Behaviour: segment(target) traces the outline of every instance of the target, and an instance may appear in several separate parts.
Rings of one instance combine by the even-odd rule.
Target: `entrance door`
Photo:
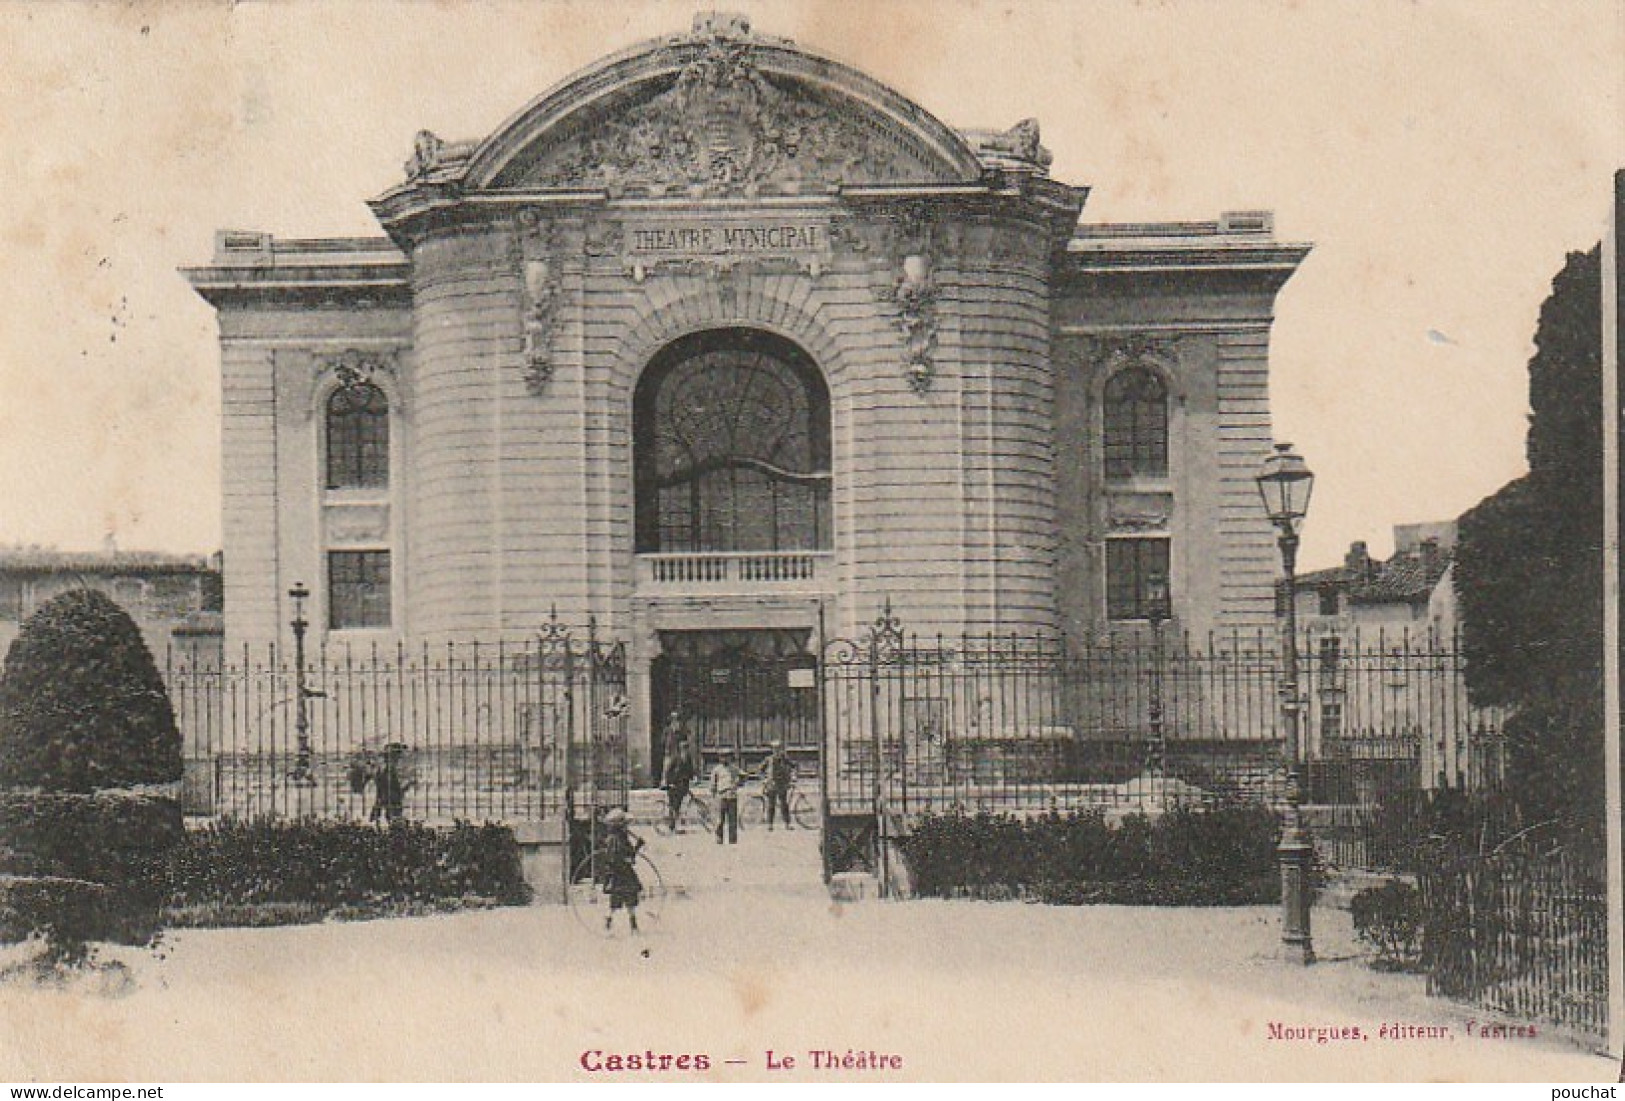
[[[723,755],[740,754],[748,767],[766,755],[774,741],[781,741],[792,757],[809,770],[817,756],[819,737],[815,679],[816,659],[808,650],[810,629],[660,631],[662,654],[652,666],[653,742],[651,750],[657,776],[663,766],[664,737],[669,715],[679,712],[692,744],[710,762]]]

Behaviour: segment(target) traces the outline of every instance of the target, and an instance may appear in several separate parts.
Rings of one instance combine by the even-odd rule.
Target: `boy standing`
[[[740,778],[738,768],[724,758],[719,760],[711,775],[711,791],[719,806],[716,839],[718,844],[722,844],[726,828],[729,844],[737,844],[738,832],[738,798]]]

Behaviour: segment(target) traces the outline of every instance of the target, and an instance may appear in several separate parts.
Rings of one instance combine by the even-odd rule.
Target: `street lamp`
[[[294,617],[290,624],[295,640],[295,691],[296,711],[295,725],[297,742],[295,763],[287,778],[296,787],[307,788],[316,786],[312,768],[312,754],[309,735],[308,699],[314,694],[308,689],[305,679],[305,635],[309,625],[304,613],[304,601],[311,595],[302,582],[295,584],[288,594],[294,604]]]
[[[1301,456],[1295,453],[1290,444],[1277,443],[1255,478],[1267,514],[1277,530],[1284,575],[1283,675],[1279,690],[1286,737],[1287,776],[1286,807],[1278,850],[1282,889],[1282,945],[1287,958],[1309,964],[1314,961],[1311,930],[1311,891],[1309,880],[1313,859],[1312,843],[1302,817],[1299,763],[1301,725],[1298,664],[1295,578],[1299,533],[1310,500],[1314,477]]]
[[[1162,635],[1163,625],[1169,617],[1169,585],[1167,576],[1160,571],[1150,574],[1146,581],[1145,594],[1145,613],[1152,632],[1153,660],[1149,705],[1150,749],[1147,770],[1153,777],[1162,777],[1166,770],[1166,749],[1163,706],[1163,642]]]

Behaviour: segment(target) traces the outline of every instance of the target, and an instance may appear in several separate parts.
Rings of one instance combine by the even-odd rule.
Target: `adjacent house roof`
[[[139,551],[62,551],[51,548],[24,547],[20,548],[0,548],[0,573],[21,574],[45,574],[68,573],[136,575],[149,574],[204,574],[216,572],[216,568],[205,556],[191,556]]]

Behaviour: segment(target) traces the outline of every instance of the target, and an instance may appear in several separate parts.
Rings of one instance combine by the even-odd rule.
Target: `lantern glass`
[[[1256,480],[1267,515],[1275,524],[1295,531],[1306,514],[1312,492],[1314,477],[1301,456],[1292,451],[1292,444],[1276,444],[1275,450],[1264,462]]]

